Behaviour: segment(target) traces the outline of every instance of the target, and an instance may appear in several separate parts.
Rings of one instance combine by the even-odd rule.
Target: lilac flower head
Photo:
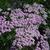
[[[13,24],[12,26],[8,20],[7,22],[4,16],[0,16],[0,31],[1,33],[10,32],[11,30],[12,27],[13,29]]]
[[[47,41],[44,40],[44,38],[46,38],[46,36],[42,36],[38,29],[40,25],[40,24],[44,24],[45,23],[46,24],[45,20],[44,20],[45,18],[42,16],[47,13],[45,13],[45,9],[44,8],[43,5],[34,3],[33,5],[29,5],[29,4],[27,4],[23,6],[23,12],[22,9],[19,9],[19,8],[18,9],[15,9],[11,11],[10,17],[11,16],[11,19],[12,21],[11,22],[12,22],[14,27],[16,27],[16,30],[15,31],[16,31],[16,35],[15,36],[16,37],[12,44],[13,46],[16,46],[20,48],[24,47],[24,46],[31,46],[31,45],[35,45],[36,44],[36,49],[35,50],[41,50],[42,49],[43,50],[44,47],[44,50],[45,50],[45,48],[48,50],[49,50],[49,46],[48,44]],[[47,43],[46,46],[43,47],[43,44],[41,43],[41,40],[43,43]],[[43,15],[41,15],[42,13],[41,12],[43,12]],[[37,40],[37,44],[35,42]],[[41,45],[41,47],[38,46]],[[39,40],[40,40],[40,43]],[[44,41],[45,41],[45,42]],[[44,45],[45,45],[45,44]],[[47,47],[47,48],[46,48]]]
[[[44,39],[46,39],[46,35],[44,34],[45,35],[41,35],[40,31],[38,29],[40,25],[41,24],[45,24],[46,26],[46,21],[45,20],[47,17],[47,12],[45,10],[44,6],[40,4],[35,3],[32,5],[26,4],[23,6],[23,10],[19,8],[17,9],[11,10],[10,17],[11,21],[6,21],[6,20],[5,16],[0,16],[0,34],[7,32],[9,32],[14,28],[15,28],[16,36],[15,34],[15,39],[12,44],[14,47],[16,46],[20,48],[24,48],[22,47],[27,46],[36,45],[36,49],[34,50],[49,50],[49,46],[47,41]],[[43,14],[43,15],[42,16],[42,14]],[[2,27],[1,28],[1,26],[2,26]]]

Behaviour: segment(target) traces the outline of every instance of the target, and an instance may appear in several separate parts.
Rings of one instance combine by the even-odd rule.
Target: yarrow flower
[[[35,50],[39,50],[37,49],[42,50],[49,50],[49,45],[47,41],[43,39],[45,38],[41,35],[41,40],[39,41],[38,42]]]
[[[42,36],[38,30],[40,24],[46,24],[44,16],[40,14],[42,14],[42,12],[44,12],[43,14],[45,14],[45,9],[44,9],[44,6],[40,4],[36,4],[35,2],[33,5],[29,5],[29,4],[27,4],[23,6],[23,10],[18,8],[18,9],[14,9],[14,10],[13,9],[10,15],[11,16],[11,19],[13,24],[14,23],[14,27],[16,27],[16,30],[15,31],[16,31],[16,35],[15,35],[16,39],[13,42],[12,44],[13,46],[16,46],[20,48],[23,48],[24,46],[31,46],[31,45],[35,45],[36,44],[35,41],[37,41],[37,45],[38,45],[38,42],[40,42],[39,45],[41,45],[41,47],[36,46],[36,49],[35,50],[41,50],[42,49],[42,50],[49,50],[49,46],[48,43],[44,39],[43,37],[46,37],[44,36],[42,37]],[[46,45],[47,47],[44,46],[44,49],[43,48],[42,46],[43,46],[41,43],[41,40],[43,41],[44,40],[45,42],[44,43],[46,42],[47,43]],[[43,39],[43,40],[42,39]],[[39,41],[40,40],[40,41]],[[41,47],[42,47],[42,48]],[[46,49],[45,49],[46,48]]]
[[[11,31],[12,28],[15,28],[16,36],[15,34],[15,39],[12,44],[13,46],[17,46],[19,48],[24,48],[22,47],[27,46],[36,45],[36,49],[34,50],[49,50],[49,46],[47,41],[43,39],[47,39],[46,36],[42,35],[41,34],[38,29],[40,25],[41,24],[45,24],[46,25],[45,19],[47,18],[47,12],[45,10],[44,6],[40,4],[34,3],[33,5],[25,4],[23,5],[23,9],[18,8],[18,9],[11,10],[10,17],[11,21],[6,21],[6,17],[5,19],[4,16],[0,16],[0,33],[8,32]],[[1,26],[2,26],[2,27],[1,28]]]
[[[0,32],[1,34],[6,32],[10,32],[13,27],[13,25],[9,22],[11,21],[6,21],[6,20],[4,16],[0,16]]]

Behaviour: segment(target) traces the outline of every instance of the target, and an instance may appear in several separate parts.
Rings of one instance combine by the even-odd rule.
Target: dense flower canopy
[[[47,40],[44,39],[48,39],[47,38],[45,34],[43,35],[42,36],[38,29],[41,23],[42,24],[46,24],[45,20],[47,17],[47,12],[45,10],[44,6],[40,4],[34,3],[33,5],[25,4],[23,5],[23,9],[18,8],[18,9],[11,10],[10,17],[11,21],[6,21],[6,17],[4,16],[0,16],[0,31],[1,35],[2,33],[11,31],[12,28],[15,28],[16,35],[14,36],[16,37],[12,44],[13,46],[17,46],[17,47],[21,48],[25,46],[29,46],[34,45],[36,44],[36,49],[34,50],[49,50],[49,46]],[[1,28],[1,26],[2,26],[2,27]],[[36,43],[37,41],[37,44]]]

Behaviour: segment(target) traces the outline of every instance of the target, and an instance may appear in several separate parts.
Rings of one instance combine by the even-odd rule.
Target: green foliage
[[[10,4],[10,0],[0,0],[0,8],[5,9],[11,6]]]
[[[48,41],[50,47],[50,38],[48,38]]]
[[[43,0],[20,0],[18,1],[22,1],[22,2],[31,4],[35,2],[40,3],[46,2]]]
[[[32,50],[34,49],[28,46],[26,47],[24,47],[20,50]]]
[[[50,8],[50,0],[45,0],[47,1],[41,0],[0,0],[0,8],[5,9],[7,9],[9,7],[13,7],[13,5],[17,7],[20,7],[22,5],[20,4],[27,3],[31,4],[35,2],[44,4],[49,10]],[[13,4],[16,3],[15,5]]]
[[[7,32],[1,36],[0,37],[0,50],[9,50],[10,47],[14,39],[15,31],[13,29],[12,31],[7,33]]]
[[[46,2],[44,4],[47,9],[50,9],[50,0],[46,0]]]

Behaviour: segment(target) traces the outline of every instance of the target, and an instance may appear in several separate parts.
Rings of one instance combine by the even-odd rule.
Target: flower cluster
[[[27,46],[36,45],[36,49],[34,50],[49,50],[49,46],[47,41],[43,39],[46,39],[47,38],[46,35],[41,35],[38,29],[40,24],[46,24],[45,19],[47,18],[47,14],[43,5],[34,3],[33,5],[25,4],[23,5],[23,9],[18,8],[18,9],[11,10],[10,17],[11,21],[6,21],[6,18],[4,16],[0,16],[0,32],[3,33],[9,31],[11,31],[12,28],[15,28],[16,36],[15,34],[15,39],[12,44],[13,46],[17,46],[17,47],[21,48],[25,46]],[[2,27],[1,28],[1,26],[2,26]],[[41,46],[41,47],[40,48],[40,46]]]
[[[16,39],[13,41],[13,44],[11,45],[16,46],[20,48],[24,47],[24,46],[31,46],[31,45],[35,45],[36,43],[35,42],[37,41],[37,45],[38,45],[38,42],[40,42],[40,44],[39,45],[41,45],[41,47],[37,46],[36,50],[38,50],[40,48],[40,49],[42,49],[42,50],[49,50],[49,46],[48,46],[48,43],[44,39],[43,37],[46,37],[46,36],[41,37],[42,35],[40,34],[40,32],[38,31],[39,25],[43,23],[43,24],[46,24],[45,20],[46,18],[43,17],[45,13],[45,15],[47,15],[47,13],[45,12],[45,9],[44,9],[43,5],[40,4],[40,5],[39,4],[36,4],[34,3],[33,5],[26,4],[26,5],[24,4],[23,9],[18,8],[18,9],[15,9],[11,11],[10,17],[11,16],[11,19],[13,24],[14,23],[13,25],[14,25],[14,27],[16,27],[16,30],[15,31],[16,31],[16,35],[15,36],[16,36]],[[42,38],[42,42],[44,42],[45,43],[46,42],[47,47],[44,46],[44,49],[43,48],[42,46],[43,46],[43,44],[41,44],[41,38]],[[48,49],[45,49],[45,48],[48,48]],[[41,15],[43,13],[43,15]],[[41,37],[41,38],[40,38]],[[40,39],[39,38],[40,38]],[[39,40],[40,40],[40,41]],[[44,40],[44,41],[43,41]],[[44,41],[45,41],[45,42]],[[45,44],[44,45],[45,45]],[[38,47],[39,47],[39,48]],[[41,48],[42,47],[42,48]]]
[[[49,45],[47,41],[43,39],[46,39],[47,38],[45,34],[44,35],[44,36],[41,35],[40,41],[38,41],[37,45],[35,50],[49,50]]]
[[[13,27],[13,26],[10,21],[6,21],[6,17],[4,16],[0,16],[0,36],[2,33],[9,32],[10,32]]]
[[[45,19],[47,18],[47,12],[45,10],[44,6],[41,4],[34,3],[33,5],[25,4],[24,3],[24,7],[22,8],[24,8],[24,12],[29,12],[30,14],[30,12],[40,15]]]

